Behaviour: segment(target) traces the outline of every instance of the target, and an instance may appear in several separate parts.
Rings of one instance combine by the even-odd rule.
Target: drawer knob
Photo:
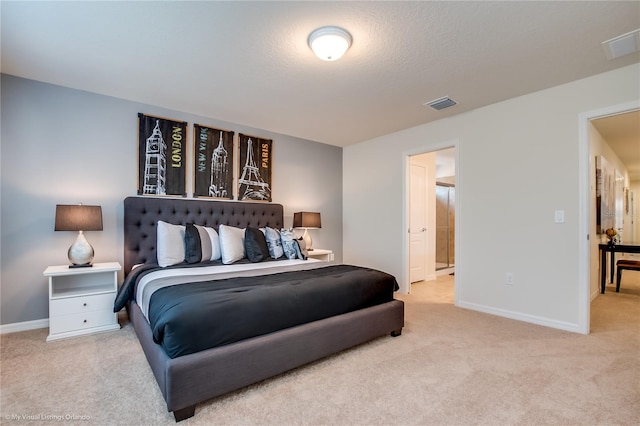
[[[87,304],[88,303],[83,303],[83,307],[84,305],[86,308]]]
[[[83,323],[87,323],[87,322],[86,318],[83,322]]]

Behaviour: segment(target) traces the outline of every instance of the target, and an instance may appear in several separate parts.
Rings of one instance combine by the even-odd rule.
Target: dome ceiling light
[[[325,61],[335,61],[342,57],[352,44],[352,36],[345,30],[338,27],[328,26],[319,28],[312,32],[308,38],[308,43],[310,47],[319,58]]]

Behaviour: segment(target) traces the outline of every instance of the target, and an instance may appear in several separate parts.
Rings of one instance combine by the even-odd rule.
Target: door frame
[[[459,195],[461,184],[459,162],[460,148],[458,139],[452,139],[408,150],[402,152],[403,181],[402,194],[402,207],[403,211],[402,234],[402,256],[403,266],[399,284],[401,293],[410,294],[411,286],[409,274],[409,245],[410,241],[408,232],[410,209],[409,211],[410,177],[410,157],[416,155],[439,151],[450,148],[454,148],[455,152],[456,194],[456,207],[459,212],[461,204]],[[459,223],[461,215],[457,213],[454,220],[456,232],[454,237],[456,265],[460,264],[461,259],[459,249],[460,228]],[[454,304],[458,306],[460,276],[458,267],[454,276]]]
[[[590,257],[591,242],[589,233],[591,220],[590,207],[591,200],[590,183],[591,148],[590,143],[590,121],[596,119],[634,111],[640,109],[640,101],[634,101],[626,103],[615,105],[579,114],[579,147],[578,151],[579,159],[578,169],[579,173],[579,213],[578,217],[579,225],[579,271],[578,276],[579,292],[578,332],[589,335],[590,329],[591,280],[590,262],[595,260]]]

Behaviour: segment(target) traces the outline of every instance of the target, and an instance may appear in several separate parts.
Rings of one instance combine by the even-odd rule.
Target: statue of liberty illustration
[[[166,195],[166,152],[167,146],[159,127],[159,120],[156,120],[156,124],[150,137],[146,139],[145,165],[144,176],[144,184],[142,193],[147,194]]]
[[[211,167],[211,178],[209,190],[209,196],[218,197],[228,197],[228,188],[226,188],[227,183],[226,181],[228,169],[228,153],[223,144],[223,132],[220,130],[219,144],[212,154]]]
[[[252,140],[249,137],[248,141],[246,161],[242,173],[240,180],[239,178],[240,190],[238,195],[240,200],[269,200],[271,195],[269,184],[265,182],[260,175],[259,170],[254,161],[253,156]],[[244,192],[241,191],[244,185]]]

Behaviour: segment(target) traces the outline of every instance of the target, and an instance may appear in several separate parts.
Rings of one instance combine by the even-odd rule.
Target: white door
[[[411,164],[410,181],[410,198],[409,202],[410,206],[409,232],[410,236],[409,259],[409,275],[411,283],[425,280],[426,276],[426,194],[427,172],[426,167],[415,164]]]

